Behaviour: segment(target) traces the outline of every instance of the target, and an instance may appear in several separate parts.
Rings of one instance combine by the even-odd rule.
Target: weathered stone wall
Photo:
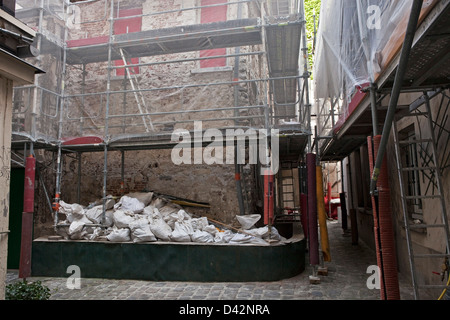
[[[449,122],[446,117],[445,110],[449,103],[449,92],[447,89],[446,96],[439,95],[430,101],[432,116],[435,123],[435,133],[438,140],[437,152],[442,172],[441,180],[443,184],[443,190],[447,211],[450,205],[450,182],[449,157],[450,151],[448,146],[449,130]],[[397,252],[400,272],[405,272],[409,277],[409,257],[406,239],[406,233],[403,224],[403,218],[400,188],[396,166],[392,165],[388,168],[391,194],[392,209],[395,227]],[[446,251],[445,244],[445,236],[441,228],[429,228],[424,230],[411,230],[411,237],[416,254],[444,253]],[[436,278],[440,283],[440,278],[431,272],[439,269],[443,259],[433,259],[416,259],[415,262],[420,274],[420,281],[426,281],[426,283],[436,283]],[[441,223],[442,212],[438,199],[422,199],[423,223],[430,224]],[[430,131],[425,116],[416,118],[412,117],[405,118],[397,124],[400,131],[415,122],[416,139],[425,139],[430,138]],[[431,145],[421,144],[418,148],[419,166],[432,166],[431,154]],[[430,179],[420,173],[420,186],[422,195],[428,187],[428,194],[437,193],[437,187],[429,183]],[[387,149],[388,163],[395,164],[395,152],[392,134]],[[431,176],[432,172],[428,170],[423,172]],[[419,110],[425,111],[424,105]],[[422,150],[420,148],[426,149],[426,153]],[[422,160],[420,153],[424,157]]]

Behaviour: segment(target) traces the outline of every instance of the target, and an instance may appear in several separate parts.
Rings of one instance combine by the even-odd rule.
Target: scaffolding
[[[449,164],[448,98],[450,85],[448,79],[450,61],[448,51],[450,40],[448,34],[450,1],[410,1],[379,1],[374,7],[370,1],[356,1],[353,6],[341,1],[323,1],[322,6],[314,73],[315,107],[317,118],[317,131],[314,141],[318,149],[318,155],[322,161],[341,161],[365,144],[369,136],[381,136],[386,140],[391,132],[390,127],[393,122],[397,158],[392,158],[397,170],[401,204],[395,211],[406,213],[397,222],[402,225],[401,233],[407,238],[408,251],[415,297],[419,298],[419,290],[446,288],[430,275],[428,269],[416,270],[412,246],[419,252],[419,256],[428,258],[428,268],[439,265],[442,258],[449,255],[448,240],[448,197],[439,186],[446,175]],[[370,187],[371,195],[377,197],[376,182],[378,172],[374,171]],[[407,28],[411,23],[413,13],[417,14],[417,24],[411,33]],[[438,228],[432,223],[440,220]],[[424,234],[429,241],[426,245]],[[383,153],[387,145],[382,145]],[[411,42],[411,49],[406,43]]]
[[[20,157],[39,149],[53,152],[56,180],[54,203],[58,202],[61,195],[62,158],[66,155],[78,160],[78,176],[81,168],[81,154],[88,152],[103,152],[103,202],[107,201],[108,151],[120,151],[123,159],[125,151],[174,148],[182,137],[173,135],[180,130],[194,137],[190,145],[204,147],[208,142],[199,143],[195,139],[199,130],[201,138],[207,129],[216,129],[223,133],[233,129],[232,143],[244,138],[249,143],[248,130],[278,130],[275,136],[267,135],[268,146],[274,137],[278,140],[280,161],[302,158],[311,136],[309,90],[309,75],[303,1],[275,0],[203,1],[179,0],[169,4],[165,2],[136,0],[93,1],[41,0],[27,1],[18,0],[17,17],[39,31],[34,45],[40,54],[30,59],[47,73],[37,77],[35,85],[15,88],[12,149],[17,163],[22,163]],[[78,198],[80,194],[80,179],[77,180]],[[218,12],[218,16],[211,21],[210,16]],[[55,213],[55,225],[59,219]]]

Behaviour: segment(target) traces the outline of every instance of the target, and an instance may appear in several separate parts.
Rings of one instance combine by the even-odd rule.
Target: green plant
[[[305,12],[306,28],[308,52],[309,64],[312,69],[312,67],[314,62],[315,48],[313,48],[314,38],[314,21],[316,25],[316,32],[318,32],[318,27],[320,15],[321,5],[321,0],[305,0],[304,5]],[[315,21],[313,20],[315,15]]]
[[[42,285],[41,281],[32,282],[28,282],[24,278],[23,281],[18,281],[13,283],[6,286],[6,292],[5,296],[6,300],[47,300],[51,297],[50,289],[44,285]]]

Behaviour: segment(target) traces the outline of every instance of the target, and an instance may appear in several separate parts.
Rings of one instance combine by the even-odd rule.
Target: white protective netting
[[[371,83],[376,83],[401,48],[410,14],[412,4],[412,0],[399,1],[381,0],[359,0],[355,1],[337,0],[322,0],[314,67],[314,86],[315,98],[319,119],[318,127],[321,133],[328,129],[333,129],[331,123],[336,124],[345,119],[352,110],[348,109],[350,101],[357,91]],[[437,1],[430,0],[423,3],[421,18],[425,16]],[[333,118],[334,122],[330,121],[330,113]],[[331,112],[332,104],[335,109]],[[336,98],[338,103],[333,104]]]

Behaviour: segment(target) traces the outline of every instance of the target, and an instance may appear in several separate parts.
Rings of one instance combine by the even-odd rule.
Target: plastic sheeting
[[[355,1],[339,0],[322,0],[314,69],[314,83],[316,104],[319,117],[319,130],[321,134],[327,129],[332,129],[329,115],[334,116],[334,125],[339,118],[345,119],[352,110],[349,110],[349,105],[354,95],[360,93],[360,89],[377,80],[401,48],[413,0],[398,1],[382,0],[359,0]],[[437,1],[431,0],[423,2],[422,17]],[[334,101],[338,99],[335,105],[325,100]],[[334,106],[334,115],[330,112]]]
[[[43,75],[38,75],[35,86],[15,87],[13,129],[15,142],[31,141],[56,145],[67,138],[94,136],[109,144],[156,138],[165,141],[176,130],[200,131],[195,126],[196,121],[202,121],[202,129],[254,128],[262,129],[272,125],[281,125],[280,120],[300,120],[299,130],[309,130],[309,96],[299,94],[307,85],[306,79],[297,79],[307,61],[299,49],[303,15],[302,0],[281,0],[266,2],[247,0],[232,1],[216,0],[151,1],[119,0],[78,1],[54,0],[31,1],[17,0],[17,17],[39,32],[35,44],[41,55],[26,60],[47,72]]]
[[[267,70],[258,71],[257,67],[265,57],[258,54],[245,54],[262,50],[261,22],[260,13],[255,4],[244,0],[230,4],[225,1],[202,1],[207,5],[201,6],[199,1],[163,1],[103,0],[72,3],[61,0],[28,1],[18,0],[17,17],[40,33],[34,44],[40,51],[39,57],[27,59],[47,73],[38,77],[35,86],[15,88],[13,132],[16,136],[47,143],[56,143],[68,137],[97,136],[108,142],[144,135],[169,134],[177,129],[194,130],[194,121],[203,121],[203,128],[253,127],[264,128],[264,82],[258,80],[267,78]],[[245,71],[239,66],[243,62],[253,64]],[[235,62],[240,71],[233,75]],[[220,18],[210,13],[221,12]],[[222,58],[208,59],[221,54]],[[206,69],[201,62],[208,62]],[[241,56],[230,56],[237,52]],[[115,44],[110,51],[110,43]],[[124,64],[133,66],[124,68]]]

